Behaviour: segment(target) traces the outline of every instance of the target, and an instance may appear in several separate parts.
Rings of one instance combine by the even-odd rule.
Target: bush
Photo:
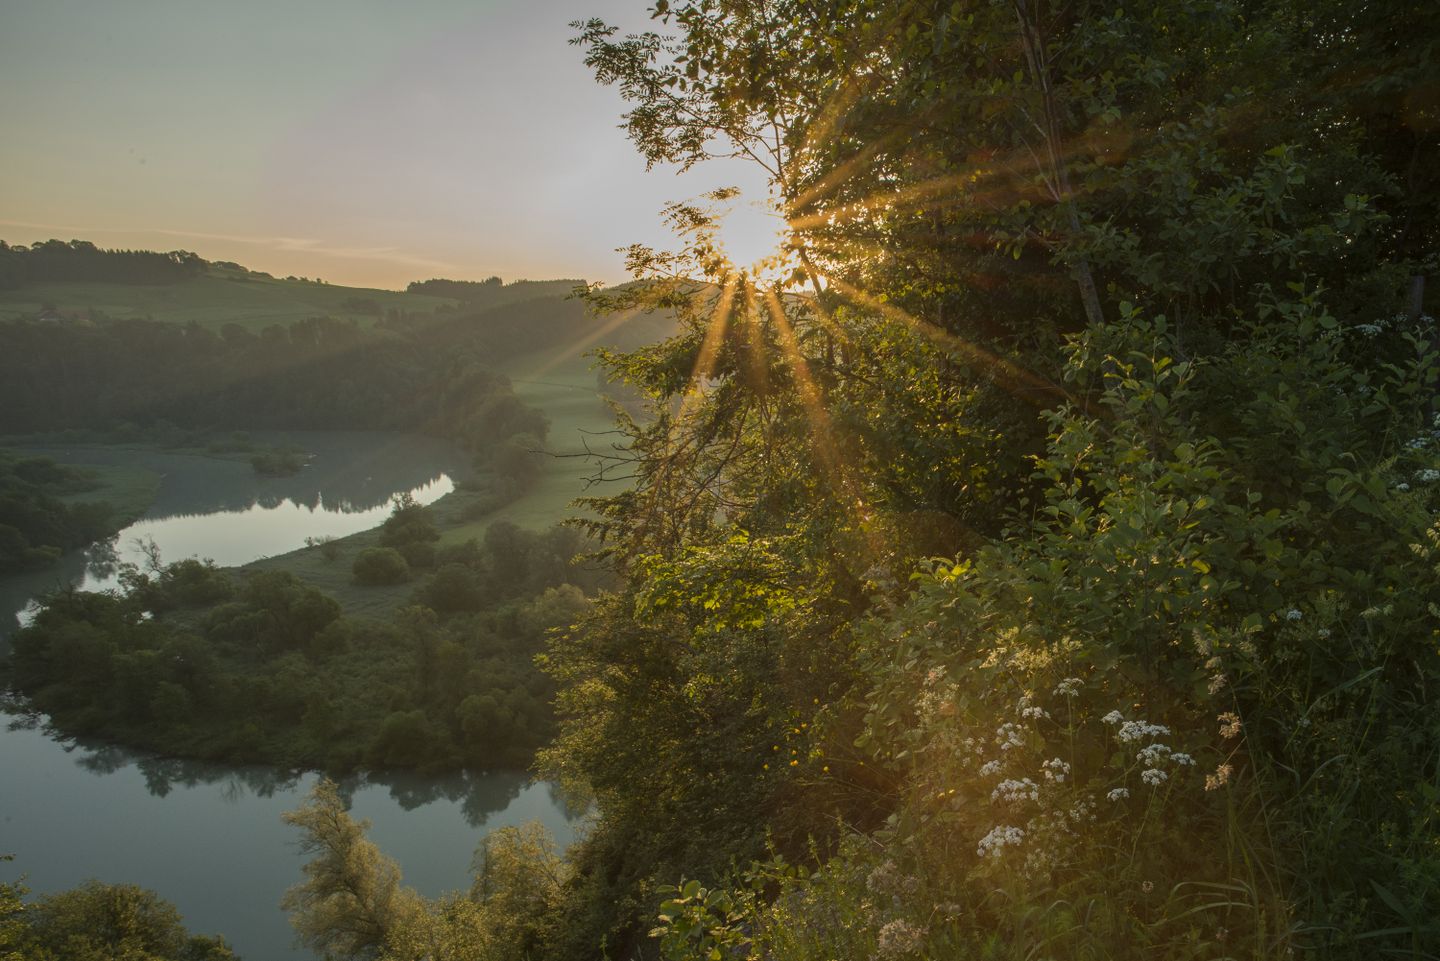
[[[464,612],[477,612],[485,606],[486,597],[481,581],[475,570],[459,563],[447,563],[438,570],[418,592],[418,601],[435,611],[443,613]]]
[[[395,549],[404,557],[410,568],[429,568],[434,566],[436,557],[436,550],[433,543],[426,541],[412,541],[398,545]]]
[[[399,551],[392,548],[370,548],[360,552],[353,563],[352,570],[356,583],[367,586],[392,585],[407,582],[411,576],[410,565]]]

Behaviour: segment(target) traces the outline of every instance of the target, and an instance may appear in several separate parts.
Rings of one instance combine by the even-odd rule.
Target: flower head
[[[1023,842],[1025,833],[1021,828],[1010,826],[997,826],[981,839],[977,847],[977,855],[983,858],[990,857],[999,858],[1006,846],[1017,846]]]

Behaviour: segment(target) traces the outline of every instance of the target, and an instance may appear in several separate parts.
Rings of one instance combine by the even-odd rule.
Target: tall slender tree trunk
[[[1042,135],[1045,141],[1046,160],[1050,168],[1051,189],[1056,202],[1064,206],[1067,223],[1073,237],[1079,237],[1081,226],[1065,161],[1057,107],[1055,102],[1047,48],[1032,0],[1012,0],[1019,24],[1021,42],[1032,78],[1042,96]],[[1093,325],[1103,324],[1104,316],[1092,270],[1086,257],[1073,257],[1072,268],[1088,322]]]

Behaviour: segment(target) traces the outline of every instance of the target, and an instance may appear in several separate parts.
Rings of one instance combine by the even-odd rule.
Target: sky
[[[763,211],[764,177],[740,161],[716,161],[685,175],[646,165],[619,127],[625,106],[617,91],[597,85],[569,40],[573,20],[596,16],[631,30],[656,28],[642,0],[0,0],[0,238],[17,245],[52,238],[90,240],[103,247],[185,250],[276,274],[319,277],[332,283],[393,288],[428,277],[518,279],[575,278],[612,283],[626,279],[618,246],[671,244],[659,216],[662,205],[729,184],[742,187],[732,244],[764,246],[773,230]]]

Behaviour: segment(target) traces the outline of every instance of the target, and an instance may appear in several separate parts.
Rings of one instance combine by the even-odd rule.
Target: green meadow
[[[59,499],[66,503],[105,502],[112,507],[112,516],[119,520],[132,520],[141,517],[153,501],[159,488],[161,475],[155,471],[144,467],[124,464],[80,465],[94,476],[96,486],[90,490],[60,495]],[[55,450],[23,451],[39,456],[55,456]]]

